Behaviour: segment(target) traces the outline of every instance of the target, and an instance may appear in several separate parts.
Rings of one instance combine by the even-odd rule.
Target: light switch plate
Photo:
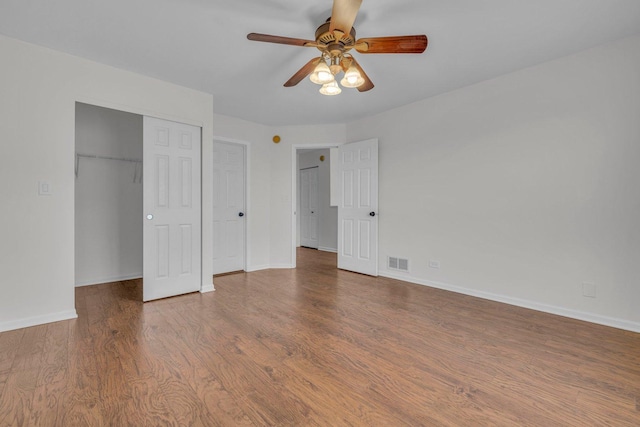
[[[586,297],[592,298],[596,298],[596,284],[593,283],[583,282],[582,287],[583,296]]]
[[[38,184],[38,195],[42,196],[45,195],[52,195],[52,191],[51,184],[49,181],[39,181]]]

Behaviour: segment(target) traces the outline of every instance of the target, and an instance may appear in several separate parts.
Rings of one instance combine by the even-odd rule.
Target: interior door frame
[[[344,144],[342,143],[333,142],[329,143],[299,144],[292,144],[291,178],[292,182],[291,207],[291,268],[296,268],[297,264],[296,247],[297,249],[297,219],[298,193],[299,189],[297,184],[298,168],[298,150],[303,150],[326,149],[337,148]]]
[[[250,177],[250,150],[251,144],[247,141],[214,135],[212,139],[212,144],[216,141],[224,143],[243,145],[244,149],[244,204],[245,220],[243,225],[244,229],[244,240],[243,244],[244,248],[244,263],[243,268],[246,272],[249,266],[250,254],[248,242],[249,242],[249,235],[248,218],[252,213],[250,203],[250,187],[249,183]],[[214,237],[213,234],[211,237],[213,242]]]

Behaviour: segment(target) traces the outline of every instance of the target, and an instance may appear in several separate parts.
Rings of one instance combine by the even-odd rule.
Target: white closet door
[[[145,116],[143,130],[143,159],[144,163],[143,182],[143,206],[144,212],[143,243],[143,300],[147,301],[197,291],[201,285],[201,128]]]
[[[245,149],[244,145],[214,141],[213,150],[213,274],[219,274],[243,270],[245,269],[245,155]]]
[[[300,227],[301,231],[300,242],[301,246],[303,246],[317,249],[319,246],[319,198],[318,167],[312,167],[300,171],[300,180],[301,186],[300,190],[301,210]]]
[[[340,198],[338,208],[338,268],[374,276],[378,276],[378,145],[378,139],[364,141],[346,144],[339,148],[339,166]]]

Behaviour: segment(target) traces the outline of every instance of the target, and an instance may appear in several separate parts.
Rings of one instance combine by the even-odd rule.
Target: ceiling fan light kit
[[[359,87],[365,83],[365,80],[356,68],[352,65],[350,65],[340,83],[344,87],[351,88],[355,88]]]
[[[325,85],[323,84],[329,83],[335,80],[334,76],[323,58],[321,58],[320,61],[316,67],[309,77],[312,82],[316,84]]]
[[[321,57],[312,59],[293,75],[283,86],[288,87],[295,86],[307,76],[313,83],[321,85],[320,93],[326,95],[337,95],[342,91],[337,83],[335,76],[341,72],[345,74],[339,83],[345,88],[357,88],[361,93],[372,89],[374,85],[355,59],[348,52],[353,49],[362,54],[397,53],[407,53],[418,54],[424,52],[428,43],[426,35],[397,36],[356,39],[356,32],[353,25],[363,0],[334,0],[333,4],[332,15],[327,21],[318,27],[315,34],[315,41],[263,34],[251,33],[247,35],[248,40],[307,47],[314,47],[321,51]]]
[[[309,77],[310,81],[316,84],[323,85],[319,92],[324,95],[336,95],[342,92],[336,81],[335,77],[339,72],[343,70],[343,66],[338,63],[346,61],[344,57],[339,58],[337,57],[331,58],[332,64],[330,68],[325,61],[324,57],[320,57],[319,61],[314,70]],[[356,88],[364,84],[365,80],[357,69],[353,65],[349,65],[345,73],[345,77],[339,82],[343,87],[350,88]]]
[[[331,96],[340,94],[342,91],[335,80],[334,80],[329,83],[325,84],[321,87],[319,91],[321,94]]]

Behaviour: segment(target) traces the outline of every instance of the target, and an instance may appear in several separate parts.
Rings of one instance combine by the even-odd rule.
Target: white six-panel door
[[[143,242],[143,300],[147,301],[197,291],[201,288],[201,188],[200,184],[201,128],[145,116],[143,128],[143,207],[144,211]]]
[[[338,207],[338,268],[375,276],[379,275],[377,262],[378,254],[378,139],[373,139],[354,143],[345,144],[339,148],[339,163],[338,167],[340,187],[340,199]]]
[[[300,233],[301,231],[300,242],[301,246],[313,248],[318,248],[319,242],[318,231],[319,233],[319,225],[318,221],[319,215],[318,173],[318,166],[300,170],[300,209],[301,213],[300,224]]]
[[[227,143],[214,141],[213,156],[213,274],[220,274],[245,269],[245,147],[240,144]]]

